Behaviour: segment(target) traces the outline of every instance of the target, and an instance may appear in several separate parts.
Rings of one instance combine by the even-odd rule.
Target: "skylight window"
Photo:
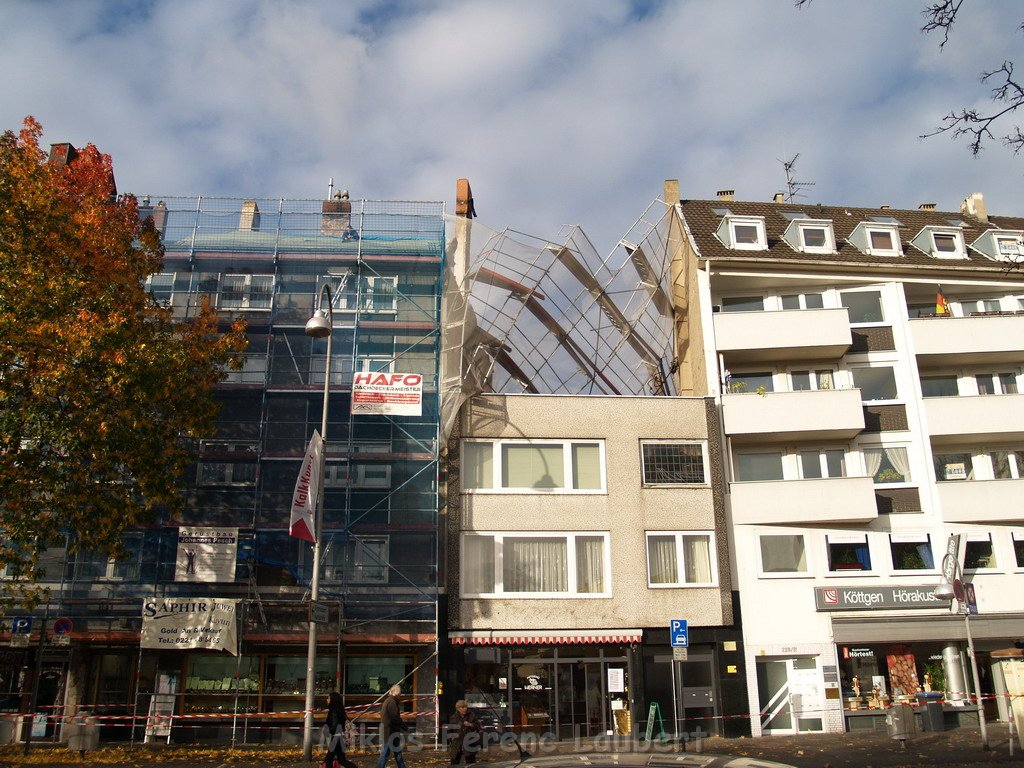
[[[902,226],[902,223],[893,217],[886,215],[873,215],[868,218],[873,222],[887,224],[898,226]]]

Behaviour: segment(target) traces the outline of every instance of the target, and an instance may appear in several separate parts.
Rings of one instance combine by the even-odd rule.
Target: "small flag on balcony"
[[[935,316],[951,316],[951,311],[949,305],[942,292],[941,286],[938,286],[936,299]]]
[[[294,537],[303,539],[315,543],[315,515],[321,480],[320,475],[323,450],[323,441],[318,432],[314,431],[305,454],[295,486],[291,508],[289,534]]]

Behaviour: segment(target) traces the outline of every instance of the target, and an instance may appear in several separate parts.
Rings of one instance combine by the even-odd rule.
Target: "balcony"
[[[1024,395],[988,395],[983,396],[939,397],[925,399],[924,404],[928,427],[933,443],[972,443],[1002,440],[1020,440],[1024,435]]]
[[[733,524],[830,524],[867,523],[878,518],[872,477],[841,477],[823,479],[750,482],[733,482],[730,487]]]
[[[1019,363],[1024,362],[1024,314],[992,314],[958,318],[918,318],[910,320],[911,333],[919,365],[924,367],[953,362],[957,364]],[[956,356],[956,360],[950,360],[950,356]]]
[[[1024,524],[1024,480],[1001,480],[950,481],[937,483],[941,505],[943,521],[949,523],[981,523]]]
[[[828,309],[716,313],[714,317],[717,350],[725,356],[728,364],[763,361],[795,361],[835,360],[844,355],[853,343],[847,309]]]
[[[723,398],[723,414],[725,433],[737,442],[753,442],[791,440],[846,440],[860,433],[865,426],[860,389],[786,392],[772,392],[761,395],[754,393],[726,394]]]

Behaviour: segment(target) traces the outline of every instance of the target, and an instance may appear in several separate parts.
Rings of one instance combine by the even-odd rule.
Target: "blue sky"
[[[674,2],[611,0],[458,0],[431,2],[188,0],[133,2],[3,0],[0,17],[0,128],[17,128],[28,113],[43,122],[47,141],[92,142],[113,156],[120,190],[141,194],[319,198],[330,179],[359,198],[453,200],[456,178],[470,178],[482,223],[555,239],[561,224],[580,224],[604,254],[672,177],[679,179],[684,198],[713,197],[717,189],[734,188],[739,199],[768,200],[786,184],[781,160],[800,153],[796,178],[816,184],[805,190],[807,203],[910,207],[926,201],[954,211],[969,192],[984,192],[990,212],[1024,216],[1024,159],[994,143],[977,159],[947,137],[920,140],[952,108],[988,102],[979,74],[1021,53],[1023,8],[1011,1],[970,4],[944,51],[937,36],[921,34],[923,0],[817,0],[801,11],[789,0],[681,0]]]

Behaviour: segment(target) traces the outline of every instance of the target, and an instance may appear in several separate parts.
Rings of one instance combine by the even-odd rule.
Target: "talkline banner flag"
[[[321,481],[320,473],[323,450],[323,442],[319,433],[314,431],[301,466],[294,490],[291,507],[289,535],[315,543],[314,529],[315,509]]]
[[[351,411],[354,414],[369,414],[399,416],[422,416],[422,385],[423,377],[419,374],[388,373],[382,372],[361,372],[354,374]]]
[[[237,599],[176,597],[144,599],[142,611],[141,647],[149,649],[194,649],[223,650],[237,656]]]
[[[179,527],[178,532],[178,540],[175,581],[184,582],[234,582],[236,569],[237,555],[238,528]]]

